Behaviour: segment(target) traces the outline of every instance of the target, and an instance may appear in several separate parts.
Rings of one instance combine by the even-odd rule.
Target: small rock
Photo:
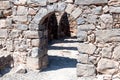
[[[27,71],[25,67],[26,66],[20,65],[20,67],[19,65],[15,71],[15,73],[20,73],[24,74],[28,72]]]
[[[86,24],[88,25],[82,25],[78,26],[78,30],[82,31],[86,31],[93,30],[95,29],[95,25],[91,24]]]
[[[120,54],[119,49],[120,51],[120,46],[118,46],[114,48],[113,56],[112,57],[116,60],[120,60]]]
[[[92,44],[79,43],[78,47],[78,51],[81,53],[88,54],[94,54],[95,50],[96,50],[96,46]]]
[[[95,76],[95,70],[96,72],[95,67],[96,66],[87,64],[82,64],[78,63],[77,66],[77,75],[78,77],[89,76]]]
[[[100,7],[93,8],[92,12],[97,15],[100,14],[102,14],[102,6],[98,6]]]
[[[73,11],[71,14],[75,19],[80,16],[81,12],[82,14],[82,9],[80,9],[79,7],[74,10]]]
[[[107,5],[103,7],[103,12],[106,13],[109,11],[109,7]]]
[[[101,73],[107,74],[111,74],[111,75],[115,73],[117,70],[118,72],[119,63],[115,61],[108,59],[103,58],[101,59],[100,60],[97,65],[97,71]]]
[[[78,31],[77,33],[77,37],[78,41],[86,41],[87,39],[87,32],[83,31]]]
[[[70,4],[68,4],[65,10],[68,14],[71,14],[72,10],[74,9],[74,5]]]

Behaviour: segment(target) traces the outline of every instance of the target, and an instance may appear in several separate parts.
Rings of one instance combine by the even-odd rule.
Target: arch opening
[[[70,15],[65,12],[53,12],[51,13],[50,13],[46,16],[45,16],[40,24],[41,26],[42,24],[45,28],[44,32],[47,32],[46,37],[47,39],[46,44],[48,48],[47,47],[48,51],[47,52],[49,60],[49,64],[46,70],[53,70],[53,68],[55,69],[66,68],[76,68],[76,66],[77,60],[76,62],[78,51],[77,53],[77,48],[76,46],[77,42],[76,33],[76,29],[75,24],[73,25],[74,22],[71,19]],[[55,66],[60,66],[56,68],[55,68],[53,67]]]

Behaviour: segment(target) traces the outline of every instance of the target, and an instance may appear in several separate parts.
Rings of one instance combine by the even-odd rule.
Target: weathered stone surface
[[[35,15],[37,12],[38,11],[32,8],[29,8],[28,13],[28,14],[33,15]]]
[[[120,51],[120,46],[118,46],[114,48],[113,56],[112,57],[116,60],[120,60],[120,55],[119,51],[120,53],[119,49]]]
[[[118,6],[120,5],[120,1],[118,0],[109,0],[108,5],[112,5],[115,6],[113,5]]]
[[[0,38],[7,38],[8,37],[8,33],[7,29],[0,29]]]
[[[98,6],[100,7],[93,8],[92,12],[97,15],[100,14],[102,14],[102,6]]]
[[[21,30],[12,30],[10,34],[10,37],[14,38],[18,38],[20,35],[21,34]]]
[[[11,8],[11,4],[10,1],[0,1],[0,9],[7,9]]]
[[[93,76],[88,76],[90,77],[80,77],[76,80],[99,80]]]
[[[70,4],[68,4],[65,10],[68,14],[70,14],[74,8],[74,5]]]
[[[67,3],[73,3],[75,1],[71,0],[66,0]]]
[[[39,30],[39,28],[40,28],[38,24],[31,24],[33,23],[29,24],[29,29],[33,31],[34,30]]]
[[[95,70],[96,72],[95,67],[94,65],[82,64],[78,63],[77,66],[77,76],[81,77],[86,76],[94,76],[95,74]]]
[[[108,24],[109,22],[109,24],[113,22],[113,20],[112,15],[108,14],[104,14],[100,16],[100,18],[104,23]]]
[[[25,21],[26,23],[28,19],[27,15],[23,16],[13,16],[13,20],[16,21],[25,23]]]
[[[38,38],[42,37],[42,32],[40,31],[25,31],[23,32],[24,36],[25,36],[29,39],[40,39]]]
[[[15,71],[15,73],[18,73],[25,74],[27,71],[25,67],[25,65],[19,65]]]
[[[94,30],[95,28],[96,27],[92,24],[88,24],[86,25],[82,25],[78,26],[78,31],[85,31]]]
[[[105,59],[103,58],[98,62],[97,67],[97,71],[101,73],[110,74],[114,74],[118,69],[119,63],[115,61],[109,59]]]
[[[107,47],[103,48],[101,52],[102,56],[103,57],[107,58],[111,58],[112,56],[112,48],[114,47]]]
[[[27,4],[34,4],[42,6],[46,6],[47,2],[47,0],[27,0]]]
[[[96,46],[92,44],[90,44],[80,43],[78,46],[78,50],[80,53],[87,54],[94,54],[95,50],[96,50]]]
[[[40,69],[41,65],[41,60],[38,58],[34,58],[28,57],[27,60],[27,66],[29,69],[36,70]]]
[[[31,42],[33,47],[39,47],[40,45],[40,40],[38,39],[33,39],[32,42]]]
[[[78,55],[77,62],[85,64],[83,63],[87,63],[86,64],[90,61],[89,60],[88,54],[81,54],[81,53]]]
[[[77,8],[70,14],[75,18],[79,17],[82,12],[82,8],[81,10],[79,7]]]
[[[54,3],[60,0],[48,0],[49,3]]]
[[[113,29],[109,30],[103,30],[95,31],[96,37],[97,42],[109,42],[114,41],[112,42],[120,41],[120,37],[119,33],[120,35],[120,30],[118,29]]]
[[[5,10],[4,9],[3,14],[5,17],[13,15],[12,14],[12,10]]]
[[[108,0],[75,0],[75,4],[76,4],[80,5],[78,4],[82,5],[80,4],[84,5],[97,4],[104,4],[108,3]]]
[[[45,55],[42,59],[42,68],[46,68],[48,64],[48,55]]]
[[[18,6],[17,11],[17,15],[20,16],[27,15],[28,13],[28,8],[23,6]]]
[[[27,1],[28,0],[12,0],[13,3],[17,5],[25,5]]]
[[[103,7],[103,12],[106,13],[109,11],[109,7],[107,5]]]
[[[85,19],[81,17],[80,17],[78,18],[77,19],[77,24],[80,25],[85,23]]]
[[[66,7],[66,6],[65,2],[60,2],[59,1],[57,10],[60,11],[64,11]]]
[[[7,51],[11,51],[10,52],[14,51],[14,47],[13,42],[12,40],[8,40],[7,39],[6,44]]]
[[[110,6],[109,8],[111,13],[120,13],[120,7],[116,7]]]
[[[43,8],[41,8],[35,16],[33,20],[34,23],[39,24],[42,18],[46,16],[47,14],[47,9]]]
[[[36,47],[34,48],[33,48],[31,53],[31,57],[35,57],[34,58],[39,56],[39,49],[40,48]]]
[[[5,19],[1,19],[0,22],[0,28],[4,28],[7,27],[7,23]]]
[[[12,22],[12,18],[8,18],[7,17],[6,22],[7,29],[12,29],[13,27]]]
[[[24,24],[17,24],[16,27],[16,29],[21,30],[28,30],[28,26]]]
[[[92,24],[96,24],[98,16],[93,14],[89,14],[88,13],[87,18],[85,21]],[[92,17],[91,18],[91,16],[92,16]]]
[[[78,31],[77,34],[77,39],[80,41],[86,41],[87,39],[87,32],[83,31]]]
[[[52,12],[57,10],[57,4],[53,4],[55,5],[47,5],[48,14],[50,12]]]

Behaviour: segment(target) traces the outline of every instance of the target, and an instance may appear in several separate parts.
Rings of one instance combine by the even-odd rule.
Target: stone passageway
[[[77,49],[77,45],[78,43],[76,39],[74,38],[64,38],[57,40],[53,40],[53,41],[49,43],[48,50],[49,48],[48,52],[49,58],[49,63],[48,67],[41,72],[35,71],[28,71],[28,73],[24,74],[20,74],[12,73],[12,71],[6,74],[2,77],[1,76],[0,80],[77,80],[76,77],[77,79],[76,72],[76,63],[77,63],[76,59],[78,54]]]

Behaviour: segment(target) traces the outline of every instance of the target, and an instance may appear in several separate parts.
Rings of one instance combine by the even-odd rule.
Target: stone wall
[[[48,32],[47,27],[43,24],[46,18],[48,18],[53,14],[56,12],[64,13],[64,11],[66,11],[70,17],[72,31],[74,31],[73,28],[76,31],[76,27],[73,26],[76,24],[72,24],[76,22],[75,21],[73,17],[71,19],[71,15],[68,13],[71,13],[75,7],[73,5],[73,7],[70,11],[69,7],[71,8],[69,5],[68,8],[66,8],[68,4],[71,5],[73,4],[73,1],[68,2],[70,1],[65,2],[60,0],[61,1],[55,0],[1,0],[0,3],[0,43],[1,41],[0,48],[0,52],[4,54],[8,53],[9,54],[13,57],[15,67],[22,65],[23,65],[28,69],[41,69],[46,67],[48,63],[47,50],[48,36]],[[57,20],[59,24],[59,20],[61,20],[62,15],[57,14],[59,19],[57,19]],[[72,15],[77,18],[79,13],[78,12],[75,16],[74,13]],[[4,55],[0,57],[2,58]],[[75,35],[76,33],[75,31]]]
[[[75,3],[78,4],[82,5],[84,6],[80,6],[82,10],[82,12],[79,18],[80,25],[78,27],[78,38],[80,42],[78,48],[79,53],[77,68],[77,76],[80,77],[79,80],[119,80],[120,68],[119,64],[120,56],[119,50],[120,50],[120,29],[120,1],[118,0],[76,0]]]
[[[47,55],[47,50],[48,32],[47,28],[42,24],[45,20],[48,17],[54,13],[57,12],[63,13],[66,12],[69,17],[68,19],[70,26],[70,31],[75,35],[77,31],[77,36],[80,43],[79,42],[78,50],[80,54],[79,53],[77,68],[77,76],[78,76],[80,80],[88,79],[93,80],[93,78],[96,79],[96,76],[102,80],[102,78],[111,78],[113,79],[119,77],[119,63],[120,57],[119,53],[120,43],[119,44],[120,38],[120,1],[118,0],[1,0],[0,3],[0,52],[3,53],[8,53],[12,55],[14,60],[14,66],[20,66],[18,65],[23,64],[27,67],[25,68],[34,69],[40,69],[46,67],[48,62]],[[62,17],[61,15],[57,17],[58,24]]]

